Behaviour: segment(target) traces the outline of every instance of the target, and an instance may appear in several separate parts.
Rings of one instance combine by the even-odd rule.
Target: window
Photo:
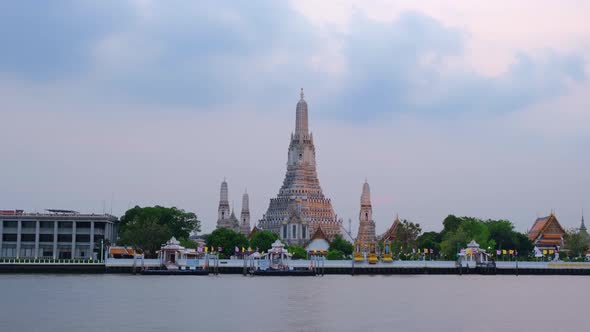
[[[302,239],[306,239],[306,230],[307,230],[305,225],[302,225]]]
[[[12,242],[16,242],[17,240],[17,234],[3,234],[3,241]]]
[[[76,236],[76,242],[89,242],[90,240],[90,235],[83,235],[79,234],[77,235]]]
[[[19,227],[17,225],[17,221],[7,220],[5,221],[4,222],[4,227],[7,228],[15,228]]]
[[[287,225],[286,225],[284,226],[283,227],[283,239],[287,239]]]
[[[91,227],[91,223],[89,222],[77,222],[76,226],[77,230],[79,228],[89,228]]]
[[[54,222],[50,221],[41,221],[40,224],[40,228],[52,229],[54,226]]]
[[[53,234],[40,234],[39,239],[40,242],[53,242],[54,236]]]
[[[297,227],[296,225],[292,225],[292,238],[296,239],[297,237]]]
[[[66,229],[71,229],[73,228],[72,223],[73,222],[68,222],[62,221],[60,222],[59,223],[59,228]]]
[[[35,234],[21,234],[21,241],[26,242],[34,242],[35,240]]]
[[[70,234],[58,234],[58,242],[71,242],[72,240],[72,235]]]
[[[34,221],[23,221],[21,225],[22,228],[26,228],[31,229],[36,228],[36,222]]]

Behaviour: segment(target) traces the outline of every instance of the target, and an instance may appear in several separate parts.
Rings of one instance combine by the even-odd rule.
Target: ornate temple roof
[[[322,229],[321,226],[318,226],[316,230],[313,235],[312,234],[311,240],[319,239],[323,239],[329,242],[328,239],[328,238]]]
[[[549,234],[555,234],[559,235],[559,239],[561,239],[562,235],[566,233],[566,232],[560,224],[553,212],[550,215],[542,218],[537,218],[534,223],[532,228],[528,231],[528,236],[531,241],[538,239],[539,235],[542,233],[544,238],[548,238]]]
[[[396,237],[395,234],[397,228],[401,222],[398,216],[396,216],[396,218],[393,223],[391,227],[382,235],[380,237],[381,240],[387,240],[391,241],[395,240]]]

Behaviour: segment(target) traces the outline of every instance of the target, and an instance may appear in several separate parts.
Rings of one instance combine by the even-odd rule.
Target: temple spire
[[[302,87],[300,94],[301,98],[297,104],[296,111],[296,123],[295,134],[300,138],[308,135],[308,106],[306,102],[303,98],[304,96],[303,89]]]
[[[582,208],[582,214],[581,223],[580,230],[586,231],[587,229],[585,225],[584,218],[584,213]]]

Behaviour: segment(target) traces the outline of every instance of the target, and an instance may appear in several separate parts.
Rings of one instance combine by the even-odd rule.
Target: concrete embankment
[[[365,263],[353,263],[349,261],[326,261],[316,269],[319,274],[332,275],[396,275],[400,274],[411,275],[421,275],[425,274],[440,275],[462,274],[503,275],[590,275],[590,263],[542,262],[497,262],[496,267],[484,267],[465,264],[459,267],[452,261],[396,261],[388,263],[380,263],[373,265]],[[0,273],[120,273],[125,274],[138,273],[145,268],[154,268],[159,266],[159,260],[126,260],[110,259],[103,263],[61,263],[0,263]],[[220,274],[244,274],[244,260],[220,260],[216,271]],[[311,267],[311,262],[304,260],[295,260],[290,263],[295,268]],[[209,269],[213,273],[213,268]]]

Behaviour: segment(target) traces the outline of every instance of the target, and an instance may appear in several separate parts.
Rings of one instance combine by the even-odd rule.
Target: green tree
[[[453,215],[448,215],[443,221],[443,231],[441,232],[441,236],[443,236],[447,233],[453,232],[457,230],[461,224],[462,220],[462,219],[457,217]]]
[[[330,249],[327,254],[326,257],[327,260],[343,260],[345,259],[345,255],[342,251],[335,249]]]
[[[422,230],[418,223],[414,223],[404,219],[398,226],[395,231],[395,237],[397,242],[396,246],[398,245],[402,248],[406,248],[415,247],[416,241]]]
[[[464,248],[471,240],[475,240],[479,244],[482,249],[495,248],[496,244],[494,240],[490,239],[489,231],[485,224],[482,221],[475,218],[463,217],[460,220],[460,226],[455,230],[446,232],[440,245],[441,249],[440,250],[444,257],[451,259],[455,259],[459,249]]]
[[[343,239],[341,235],[336,235],[333,240],[330,244],[329,247],[329,251],[337,251],[341,253],[347,257],[353,254],[354,248],[353,244],[352,244],[347,241]]]
[[[197,245],[198,244],[194,241],[190,239],[189,239],[184,238],[179,240],[181,246],[185,247],[186,248],[192,249],[196,249]]]
[[[416,240],[416,246],[421,249],[426,248],[430,248],[434,249],[435,253],[439,253],[440,251],[441,234],[433,231],[429,232],[426,232],[420,235]]]
[[[125,212],[124,216],[121,217],[120,224],[119,226],[121,231],[124,231],[128,224],[132,223],[135,221],[141,221],[149,219],[155,219],[161,225],[165,225],[171,232],[171,234],[177,238],[188,238],[191,233],[200,231],[200,222],[195,214],[191,212],[187,212],[181,209],[174,207],[169,208],[156,205],[152,207],[141,207],[137,206]]]
[[[275,233],[265,230],[261,230],[263,231],[258,231],[254,233],[250,239],[250,247],[255,251],[257,247],[260,252],[265,251],[265,252],[271,249],[271,245],[279,238]]]
[[[292,254],[293,255],[292,258],[295,259],[305,259],[307,258],[307,254],[306,249],[300,246],[292,245],[288,247],[288,252]]]
[[[583,257],[585,253],[589,248],[588,241],[586,235],[576,229],[568,230],[564,237],[565,246],[567,250],[569,256],[573,258],[578,258]]]
[[[128,222],[120,233],[120,237],[119,241],[121,244],[131,246],[135,249],[139,249],[143,251],[147,257],[156,257],[156,251],[160,249],[161,245],[171,238],[172,232],[168,226],[160,224],[158,220],[154,217],[148,217],[146,218],[137,218]]]
[[[248,241],[246,237],[242,234],[226,228],[218,228],[211,233],[207,238],[206,244],[209,247],[213,246],[216,252],[218,247],[222,247],[221,257],[227,258],[235,254],[235,247],[238,247],[239,251],[243,247],[248,247]]]

